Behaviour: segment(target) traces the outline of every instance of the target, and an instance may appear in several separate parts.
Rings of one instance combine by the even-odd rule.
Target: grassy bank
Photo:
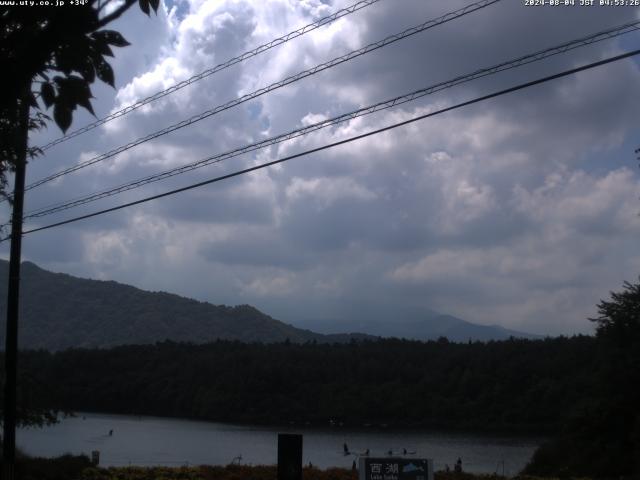
[[[273,466],[201,466],[199,467],[151,467],[99,468],[92,468],[84,470],[78,480],[277,480],[277,468]],[[358,480],[358,473],[349,469],[333,468],[324,470],[306,467],[303,470],[303,480]],[[504,477],[489,475],[458,474],[439,472],[435,472],[435,480],[503,480]]]
[[[170,467],[111,467],[107,468],[93,467],[86,456],[73,456],[68,455],[53,459],[31,458],[20,458],[17,470],[17,480],[277,480],[277,466],[238,466],[234,465],[224,466]],[[315,468],[304,467],[303,472],[303,480],[357,480],[358,476],[356,472],[349,469],[337,468],[322,470]],[[454,473],[435,472],[435,480],[504,480],[504,477],[493,475],[477,475],[465,473],[458,474]],[[534,480],[534,477],[527,477],[526,480]],[[519,480],[525,480],[524,476]]]

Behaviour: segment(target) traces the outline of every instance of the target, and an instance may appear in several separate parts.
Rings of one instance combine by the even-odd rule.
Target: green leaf
[[[77,78],[76,76],[71,84],[73,89],[73,100],[76,104],[81,106],[87,110],[95,116],[93,108],[89,99],[93,98],[89,85],[89,83],[82,79]]]
[[[87,110],[93,115],[95,116],[95,113],[89,99],[84,97],[82,97],[78,99],[78,104]]]
[[[100,55],[91,48],[95,40],[89,38],[88,41],[75,44],[66,44],[62,45],[56,50],[54,59],[56,69],[64,73],[68,76],[73,72],[78,72],[87,80],[91,82],[95,80],[95,73],[93,68],[93,64],[91,60],[95,55]]]
[[[57,102],[54,108],[54,120],[61,130],[65,133],[70,126],[72,121],[72,112],[73,110],[66,105],[61,102]]]
[[[148,15],[150,14],[149,1],[150,0],[139,0],[139,5],[141,9],[144,13]]]
[[[95,70],[92,59],[86,55],[80,64],[77,65],[76,69],[82,76],[85,81],[92,84],[95,79]]]
[[[47,109],[54,103],[55,97],[55,91],[53,85],[47,82],[42,84],[41,89],[41,97]]]
[[[95,116],[90,100],[92,96],[89,83],[85,79],[75,76],[69,76],[65,78],[58,77],[54,78],[58,86],[58,97],[55,103],[62,108],[64,107],[73,111],[79,105],[86,109]]]
[[[102,56],[109,56],[114,57],[113,52],[105,39],[99,35],[96,34],[100,32],[97,32],[91,35],[93,40],[92,45],[94,51],[98,54]],[[96,55],[94,53],[94,60]]]
[[[59,47],[55,53],[55,57],[54,58],[56,70],[60,71],[65,74],[70,74],[74,68],[74,65],[77,59],[73,58],[75,54],[73,50]]]
[[[111,30],[102,30],[93,34],[94,38],[104,40],[108,44],[118,47],[125,47],[131,44],[118,32]]]
[[[110,65],[101,57],[101,60],[96,66],[96,72],[99,79],[106,83],[115,88],[115,80],[113,71]]]

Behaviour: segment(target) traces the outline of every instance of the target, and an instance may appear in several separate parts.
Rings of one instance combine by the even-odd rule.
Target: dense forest
[[[266,345],[224,341],[200,345],[168,342],[141,346],[123,346],[110,349],[75,349],[54,353],[43,351],[22,351],[19,363],[24,381],[21,390],[25,402],[32,407],[47,407],[68,410],[189,417],[219,421],[273,424],[306,423],[323,426],[333,422],[350,426],[436,427],[490,431],[556,432],[564,418],[570,415],[590,394],[592,373],[599,368],[596,344],[592,336],[539,340],[517,340],[483,343],[451,343],[445,340],[426,342],[395,340],[353,342],[349,344],[283,343]]]

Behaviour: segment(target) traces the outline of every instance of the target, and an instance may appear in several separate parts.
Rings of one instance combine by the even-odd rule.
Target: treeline
[[[536,451],[525,472],[530,474],[543,476],[613,478],[619,479],[640,479],[640,305],[640,282],[633,284],[625,282],[621,292],[611,292],[611,299],[599,301],[596,320],[596,346],[598,365],[592,372],[592,390],[584,401],[577,405],[565,419],[561,431],[551,441],[544,444]]]
[[[552,432],[559,429],[563,421],[592,398],[593,375],[600,367],[597,344],[592,336],[539,340],[517,340],[483,343],[450,343],[445,340],[428,342],[393,340],[368,341],[346,344],[252,344],[224,341],[200,345],[166,342],[154,345],[124,346],[111,349],[73,349],[55,353],[44,351],[25,351],[20,354],[21,399],[26,409],[44,408],[198,418],[216,421],[270,424],[295,424],[328,425],[330,421],[348,426],[421,427],[493,431]]]

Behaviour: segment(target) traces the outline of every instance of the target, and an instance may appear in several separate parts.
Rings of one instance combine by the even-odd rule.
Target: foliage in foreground
[[[16,480],[76,480],[81,478],[82,472],[91,467],[92,465],[88,457],[84,455],[77,456],[69,455],[64,455],[56,458],[19,457],[16,463]]]
[[[5,8],[0,11],[0,69],[3,73],[0,101],[0,197],[6,198],[7,174],[24,160],[25,148],[27,156],[32,157],[42,151],[36,148],[26,148],[28,132],[45,127],[51,118],[43,112],[52,107],[54,121],[64,133],[72,123],[73,112],[80,106],[93,114],[91,86],[97,78],[114,88],[114,73],[106,57],[113,57],[112,47],[123,47],[129,45],[119,32],[103,29],[137,3],[144,13],[157,12],[160,0],[86,0],[81,8],[56,9],[41,5],[31,8]]]
[[[566,422],[562,432],[557,438],[539,448],[525,471],[537,475],[581,476],[586,475],[602,478],[640,478],[640,387],[640,296],[640,283],[634,284],[625,282],[623,292],[611,292],[611,301],[601,301],[598,307],[599,317],[593,320],[598,323],[596,336],[599,368],[593,372],[594,392],[589,402],[576,409]]]

